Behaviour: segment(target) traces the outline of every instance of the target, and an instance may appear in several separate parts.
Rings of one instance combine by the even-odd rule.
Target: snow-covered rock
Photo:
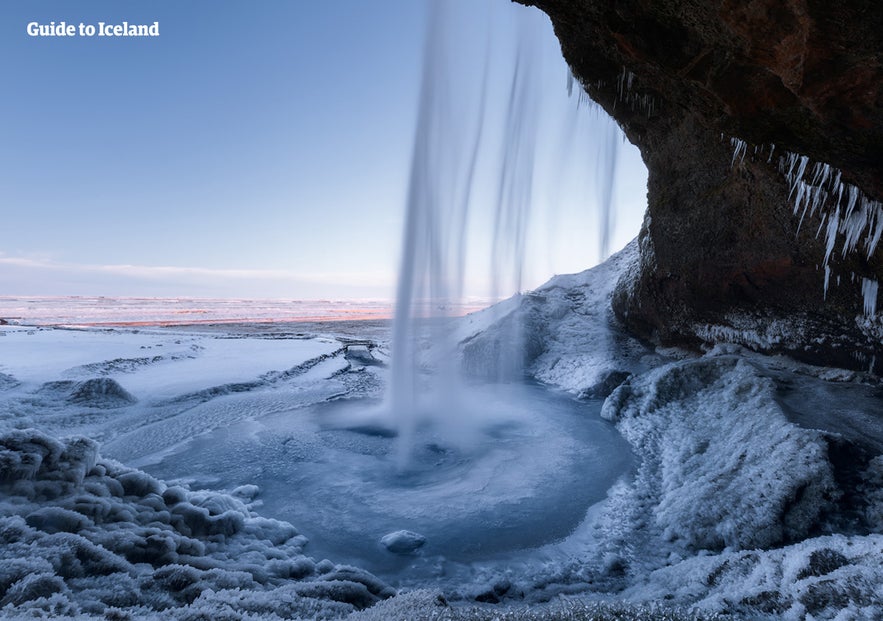
[[[380,543],[389,551],[395,554],[411,554],[421,547],[426,543],[426,537],[418,533],[407,530],[399,530],[388,534],[381,538]]]
[[[622,595],[628,599],[644,600],[667,599],[691,605],[700,610],[729,612],[739,618],[803,620],[808,619],[883,619],[883,535],[854,536],[832,535],[813,538],[784,547],[767,550],[725,551],[719,554],[693,556],[640,577]]]
[[[472,377],[504,378],[525,372],[540,381],[582,396],[606,396],[615,386],[632,372],[645,368],[649,350],[619,329],[610,306],[610,299],[616,283],[638,260],[636,240],[601,265],[577,274],[556,276],[535,291],[511,298],[498,305],[464,318],[460,333],[464,370]]]
[[[642,459],[627,501],[630,506],[647,514],[640,527],[645,537],[652,532],[679,554],[694,554],[701,550],[762,548],[805,538],[821,525],[821,519],[839,494],[827,452],[827,443],[822,432],[800,428],[788,420],[775,400],[773,382],[744,360],[730,355],[672,363],[626,381],[607,398],[601,415],[614,422]]]
[[[114,379],[105,377],[93,378],[78,383],[74,386],[68,401],[72,403],[91,407],[108,408],[124,407],[137,402],[136,398],[126,390]]]

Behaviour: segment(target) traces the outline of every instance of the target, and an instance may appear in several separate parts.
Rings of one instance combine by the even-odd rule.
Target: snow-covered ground
[[[384,423],[382,395],[388,377],[386,332],[375,325],[352,323],[306,327],[251,325],[69,329],[0,325],[0,609],[5,617],[36,615],[93,618],[358,618],[362,619],[607,618],[795,618],[879,619],[883,612],[883,392],[874,378],[762,356],[722,343],[702,355],[649,349],[618,330],[608,304],[614,286],[635,260],[634,244],[594,270],[555,278],[542,288],[457,321],[463,365],[470,376],[496,380],[523,373],[544,385],[512,381],[464,388],[473,407],[454,420],[420,426],[407,469],[397,459],[395,430]]]

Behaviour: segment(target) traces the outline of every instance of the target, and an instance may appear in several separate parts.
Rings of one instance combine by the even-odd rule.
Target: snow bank
[[[645,358],[651,353],[636,341],[619,330],[610,307],[610,299],[616,283],[638,260],[638,246],[635,240],[603,264],[578,274],[556,276],[541,288],[465,318],[461,335],[464,369],[472,377],[489,376],[493,378],[507,375],[506,366],[511,371],[514,366],[540,381],[582,396],[605,396],[630,373],[645,367]]]
[[[625,598],[640,601],[666,600],[707,610],[762,618],[875,619],[883,615],[883,535],[818,537],[825,531],[879,529],[879,457],[872,460],[854,489],[844,489],[830,453],[831,441],[843,442],[843,437],[793,424],[777,400],[774,382],[742,356],[710,355],[702,358],[672,363],[626,381],[608,397],[601,414],[614,423],[642,459],[632,483],[614,489],[600,525],[610,568],[629,574]],[[839,503],[846,494],[867,496],[857,504],[865,509],[864,521],[852,513],[857,502]]]
[[[0,436],[0,613],[6,616],[22,614],[72,615],[82,614],[111,614],[121,618],[161,616],[165,618],[277,618],[335,618],[394,595],[394,591],[363,570],[308,558],[302,552],[307,542],[291,524],[254,515],[241,498],[254,497],[256,489],[239,490],[235,496],[168,486],[144,473],[100,457],[97,443],[86,438],[56,439],[35,430],[16,430]]]
[[[812,533],[838,493],[827,453],[827,444],[821,432],[800,428],[789,422],[774,399],[774,384],[738,356],[721,356],[673,363],[629,380],[615,390],[603,405],[602,416],[614,422],[642,459],[627,503],[648,512],[648,526],[670,545],[670,552],[693,554],[701,550],[766,547],[801,539]]]

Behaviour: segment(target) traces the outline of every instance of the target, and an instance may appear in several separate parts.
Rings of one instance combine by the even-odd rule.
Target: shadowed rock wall
[[[589,96],[615,118],[642,154],[649,171],[647,216],[641,234],[640,271],[620,286],[613,304],[618,315],[637,335],[660,343],[694,345],[723,338],[768,351],[783,351],[812,362],[883,372],[883,321],[864,312],[863,280],[883,281],[883,250],[868,255],[883,197],[883,6],[874,0],[643,0],[517,0],[538,7],[550,16],[565,57]],[[857,227],[845,225],[848,214],[866,219],[856,249],[842,254],[843,243]],[[804,218],[794,214],[796,197],[810,196]],[[829,234],[835,244],[826,263],[826,247]],[[848,211],[850,192],[857,198]],[[826,265],[830,270],[825,293]]]

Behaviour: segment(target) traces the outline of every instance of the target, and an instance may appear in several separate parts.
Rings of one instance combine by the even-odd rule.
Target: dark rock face
[[[883,46],[883,5],[867,0],[830,3],[815,0],[517,0],[540,8],[551,17],[565,57],[590,97],[614,117],[641,151],[649,171],[648,215],[641,233],[641,264],[637,276],[619,288],[613,307],[632,332],[658,343],[694,345],[723,338],[768,351],[785,351],[812,362],[883,372],[883,322],[865,317],[861,278],[883,281],[883,250],[869,254],[863,244],[842,256],[846,228],[841,225],[829,261],[829,286],[825,295],[826,235],[834,214],[844,223],[847,201],[842,199],[839,212],[833,183],[825,187],[829,197],[801,218],[792,213],[800,185],[822,187],[812,165],[828,164],[871,214],[883,216]],[[805,170],[789,165],[788,152],[809,158]],[[747,143],[735,159],[733,138]],[[873,237],[873,222],[861,234]]]

